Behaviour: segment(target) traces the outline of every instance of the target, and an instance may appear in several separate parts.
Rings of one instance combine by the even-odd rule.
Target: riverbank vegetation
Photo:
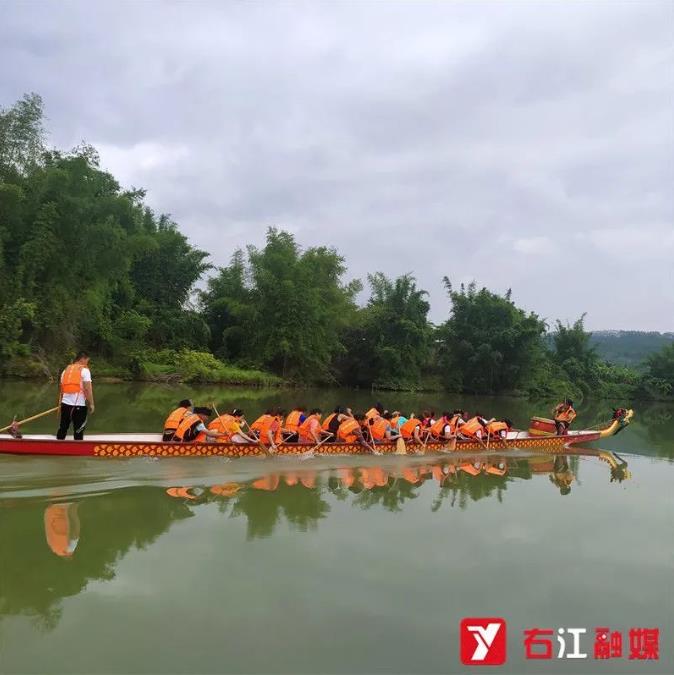
[[[0,375],[28,377],[53,377],[78,347],[93,354],[95,375],[164,382],[181,381],[260,385],[332,383],[387,389],[440,389],[469,393],[503,393],[551,397],[664,398],[674,391],[674,346],[670,342],[636,369],[602,360],[584,327],[584,315],[571,325],[549,325],[540,316],[517,307],[510,290],[504,296],[473,284],[456,288],[445,278],[451,313],[439,326],[430,323],[427,294],[410,274],[392,280],[379,271],[368,276],[369,301],[360,307],[355,300],[364,287],[359,280],[346,281],[345,259],[332,247],[301,248],[289,232],[270,228],[264,247],[234,251],[227,266],[214,270],[206,252],[193,246],[168,216],[154,214],[145,203],[142,189],[123,189],[113,176],[101,169],[96,149],[85,144],[65,153],[45,146],[42,100],[33,93],[0,113]]]

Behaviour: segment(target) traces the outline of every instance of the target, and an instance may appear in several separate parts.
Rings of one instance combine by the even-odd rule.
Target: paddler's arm
[[[323,433],[321,429],[320,424],[318,424],[318,425],[310,427],[310,432],[316,444],[320,444],[322,439],[321,437]],[[318,433],[316,432],[316,428],[318,429]]]
[[[258,439],[250,437],[241,430],[238,431],[237,434],[238,435],[245,439],[247,442],[255,444],[261,441],[258,440]]]
[[[204,426],[203,432],[209,439],[211,438],[216,439],[220,438],[225,435],[220,432],[221,431],[213,430],[209,429]]]
[[[374,447],[369,444],[366,440],[360,429],[359,428],[356,432],[359,441],[361,445],[369,450],[373,454],[377,455],[381,455],[382,453]]]
[[[267,438],[269,445],[269,447],[271,447],[273,451],[277,451],[277,446],[274,439],[274,431],[270,428],[267,433]]]

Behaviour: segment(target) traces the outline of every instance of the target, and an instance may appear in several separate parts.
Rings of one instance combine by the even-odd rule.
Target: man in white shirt
[[[72,364],[66,367],[60,376],[60,391],[59,395],[60,411],[60,424],[57,434],[57,439],[64,440],[72,423],[74,434],[74,440],[82,440],[87,418],[87,403],[92,414],[95,409],[91,373],[89,367],[89,356],[84,352],[79,352]]]

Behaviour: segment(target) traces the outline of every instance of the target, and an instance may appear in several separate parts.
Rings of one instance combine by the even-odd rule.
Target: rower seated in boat
[[[393,429],[399,431],[400,427],[407,421],[406,417],[402,416],[400,411],[393,411],[391,414],[391,425]]]
[[[365,414],[357,413],[352,417],[344,420],[340,425],[337,431],[337,440],[344,443],[358,443],[374,454],[382,454],[367,442],[363,432],[363,426],[366,422]]]
[[[299,442],[304,443],[310,443],[317,444],[321,443],[322,438],[321,419],[321,410],[318,408],[313,408],[309,414],[299,427],[298,432],[299,438]]]
[[[486,428],[485,427],[487,434],[490,439],[498,439],[503,440],[507,439],[508,432],[512,430],[512,422],[507,417],[500,420],[493,420],[487,423]]]
[[[337,434],[340,424],[344,421],[353,417],[353,415],[350,408],[346,408],[342,406],[337,406],[332,413],[327,416],[323,421],[321,425],[322,432],[325,434],[331,434],[333,438],[337,439]]]
[[[441,441],[454,439],[455,437],[454,431],[451,423],[452,417],[452,413],[448,411],[442,413],[442,416],[429,428],[430,432],[431,438]]]
[[[486,438],[486,420],[478,412],[476,415],[469,419],[458,427],[458,433],[461,438],[468,440],[476,440],[480,441],[484,438]]]
[[[400,434],[404,440],[410,441],[414,441],[420,444],[423,444],[422,436],[423,432],[422,425],[422,419],[418,418],[411,414],[410,418],[400,426]]]
[[[283,431],[284,437],[287,442],[297,442],[299,438],[299,428],[306,418],[305,412],[306,410],[306,406],[297,406],[288,414],[283,425]]]
[[[219,435],[218,442],[244,443],[257,443],[257,440],[243,432],[242,425],[245,424],[245,418],[243,410],[239,409],[234,409],[231,414],[224,414],[214,419],[208,426],[208,431],[217,431]]]
[[[282,431],[281,427],[282,421],[282,415],[278,409],[269,409],[261,416],[254,421],[250,426],[251,432],[256,434],[259,441],[270,447],[273,451],[277,451],[277,445],[283,441]]]
[[[566,435],[571,424],[576,417],[578,415],[573,407],[573,401],[567,398],[562,402],[560,403],[554,408],[553,413],[556,429],[558,435]]]
[[[391,425],[391,414],[386,412],[382,415],[368,420],[368,428],[371,439],[375,443],[389,442],[398,438],[399,434],[398,431],[393,429]]]
[[[205,426],[212,413],[211,409],[207,407],[196,407],[190,412],[184,416],[174,433],[172,441],[177,442],[202,442],[210,439],[219,440],[223,433]]]
[[[164,423],[163,436],[162,440],[166,442],[171,442],[178,427],[187,414],[193,412],[193,405],[192,401],[188,399],[184,399],[179,403],[177,408],[171,412]]]

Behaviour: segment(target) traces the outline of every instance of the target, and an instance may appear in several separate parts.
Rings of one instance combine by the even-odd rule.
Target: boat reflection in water
[[[60,490],[64,501],[55,503],[53,486],[41,498],[31,497],[1,499],[0,535],[13,553],[5,556],[0,587],[0,617],[18,615],[35,617],[37,625],[49,631],[61,617],[61,600],[81,593],[93,580],[108,581],[115,577],[118,564],[132,550],[145,550],[178,523],[196,518],[203,509],[245,522],[244,536],[249,540],[272,537],[277,529],[286,526],[299,533],[314,531],[332,513],[345,509],[376,509],[396,515],[417,499],[415,507],[435,513],[450,508],[468,509],[473,502],[494,497],[500,501],[513,486],[537,480],[572,499],[581,455],[608,463],[611,482],[621,482],[631,476],[626,463],[614,453],[580,449],[558,455],[409,458],[360,457],[356,466],[351,458],[320,465],[320,458],[304,464],[252,460],[244,472],[230,464],[206,464],[208,474],[219,478],[209,482],[202,473],[190,478],[186,465],[154,460],[136,466],[154,473],[140,484],[110,488],[110,475],[101,476],[101,484],[87,483],[87,494],[65,491],[72,478],[66,473]],[[171,486],[170,473],[177,466],[185,471],[180,484]],[[121,473],[130,465],[119,464]]]
[[[328,470],[276,470],[242,483],[231,482],[204,487],[171,487],[166,490],[167,495],[197,503],[209,502],[215,499],[234,500],[232,515],[247,514],[246,501],[258,499],[260,492],[278,494],[278,506],[283,510],[288,497],[311,490],[320,503],[323,489],[344,501],[350,494],[355,495],[354,505],[366,509],[380,502],[388,511],[399,511],[404,502],[415,497],[415,489],[428,482],[435,482],[441,488],[432,510],[436,511],[445,498],[452,495],[451,506],[457,502],[464,509],[469,499],[475,501],[495,493],[499,500],[507,484],[519,479],[527,480],[536,475],[547,475],[551,484],[564,496],[569,495],[577,475],[579,456],[596,457],[610,466],[610,482],[621,482],[632,477],[626,462],[615,453],[599,450],[578,448],[561,454],[518,456],[467,457],[462,459],[435,458],[430,462],[374,464],[338,467]],[[250,521],[250,536],[263,536],[267,528],[260,529]],[[316,514],[329,511],[325,503],[326,509],[316,508]]]

